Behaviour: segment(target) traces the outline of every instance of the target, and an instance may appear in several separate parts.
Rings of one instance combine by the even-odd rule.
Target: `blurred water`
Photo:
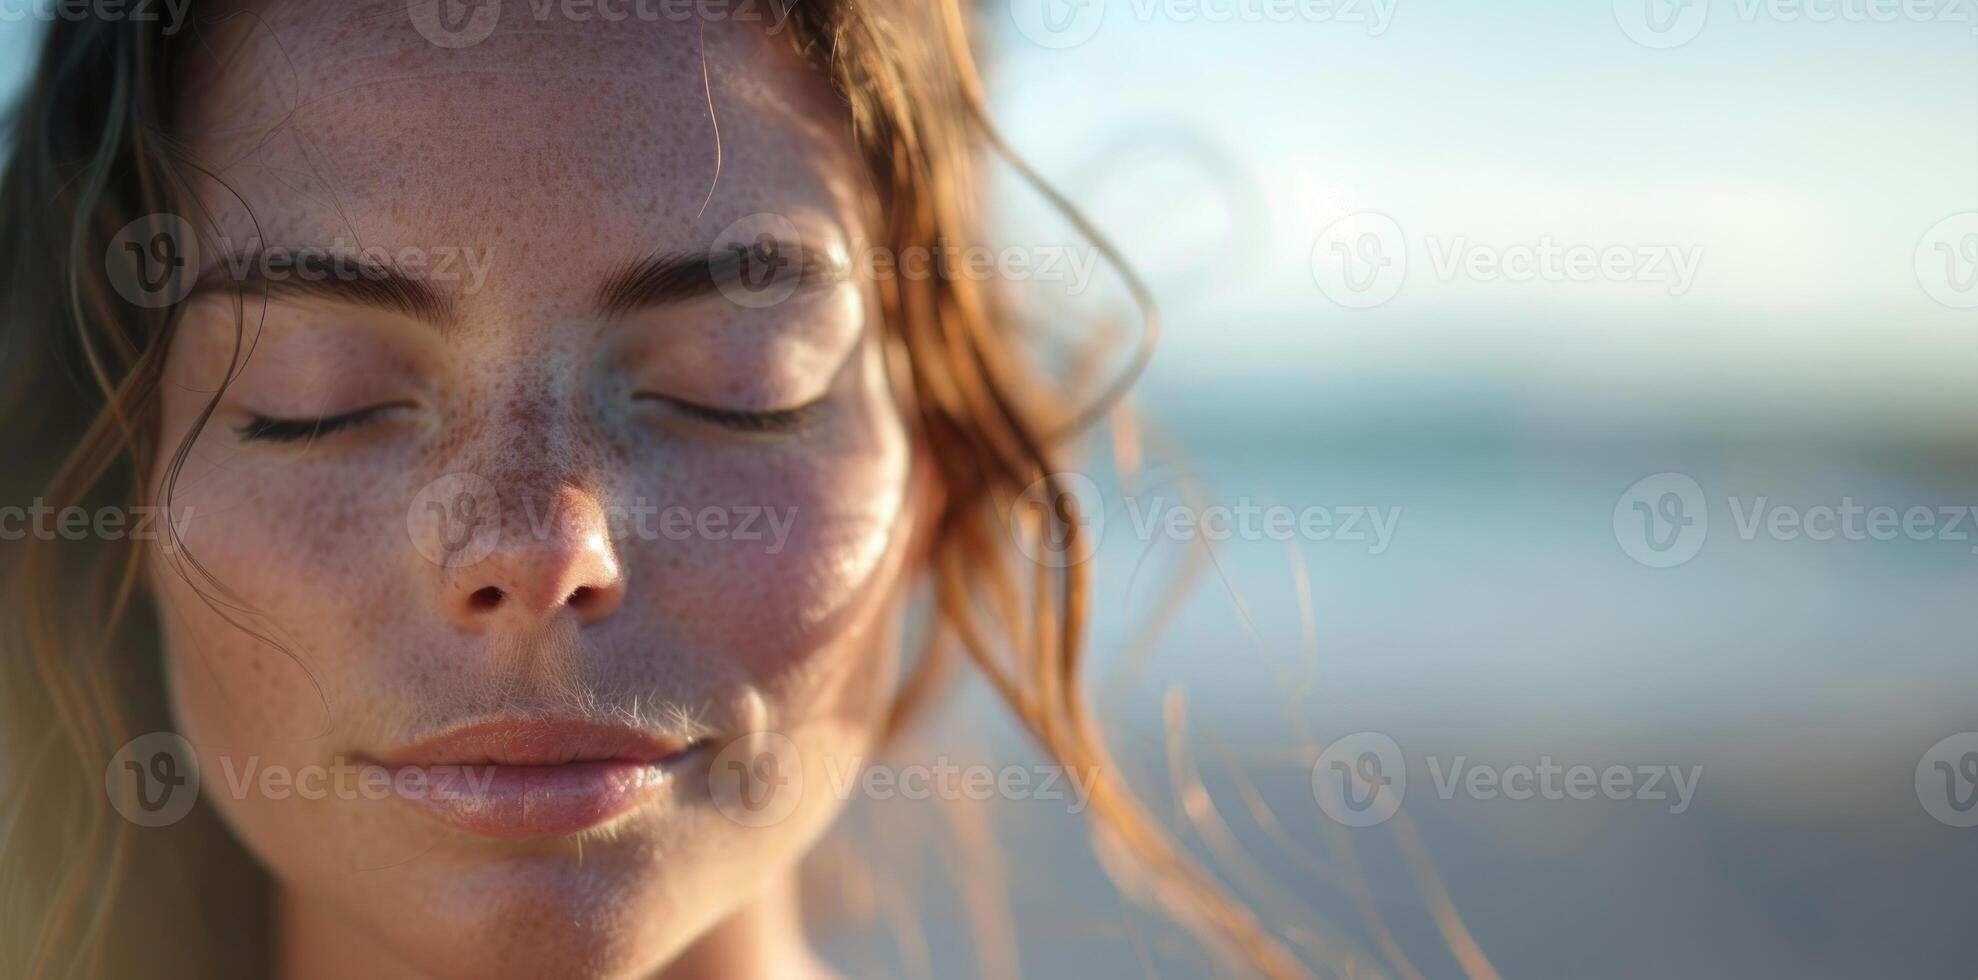
[[[1719,439],[1632,441],[1299,439],[1296,433],[1220,428],[1198,415],[1179,452],[1210,489],[1202,503],[1399,508],[1392,543],[1226,540],[1178,609],[1165,602],[1160,571],[1195,544],[1134,534],[1133,512],[1173,489],[1156,466],[1133,502],[1100,474],[1107,510],[1099,554],[1095,678],[1116,676],[1130,635],[1166,608],[1175,617],[1107,724],[1139,786],[1179,828],[1163,753],[1162,695],[1178,687],[1190,704],[1190,743],[1219,808],[1285,899],[1251,891],[1279,922],[1336,928],[1368,950],[1376,941],[1348,888],[1342,846],[1362,865],[1367,892],[1399,947],[1428,976],[1459,975],[1397,848],[1393,823],[1348,830],[1321,813],[1311,779],[1317,743],[1368,730],[1396,740],[1409,783],[1402,805],[1475,939],[1504,977],[1970,976],[1978,961],[1963,938],[1978,879],[1972,832],[1936,821],[1920,801],[1914,775],[1927,749],[1950,734],[1978,729],[1972,636],[1978,635],[1978,529],[1965,525],[1966,540],[1746,540],[1739,519],[1760,505],[1969,506],[1978,500],[1978,468],[1968,459],[1848,447],[1738,445]],[[1141,976],[1149,955],[1159,975],[1192,975],[1204,966],[1121,924],[1131,920],[1089,856],[1079,821],[1038,800],[997,807],[1025,960],[1038,975]],[[1698,778],[1690,804],[1670,799],[1481,799],[1437,787],[1457,761],[1486,765],[1677,766]],[[1638,479],[1668,470],[1692,476],[1708,496],[1708,536],[1686,564],[1656,569],[1633,560],[1616,537],[1615,505]],[[1259,829],[1211,744],[1226,744],[1290,838],[1320,862],[1313,867]],[[967,971],[972,949],[956,915],[930,915],[935,976]],[[1292,547],[1307,567],[1317,649],[1303,641]],[[1000,712],[975,696],[961,702],[973,725]],[[1031,750],[1004,736],[995,752],[1028,759]],[[942,908],[938,886],[915,899]]]

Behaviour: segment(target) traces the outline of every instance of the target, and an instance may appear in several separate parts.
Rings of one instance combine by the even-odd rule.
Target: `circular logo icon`
[[[137,306],[154,309],[168,307],[185,298],[191,291],[200,272],[198,238],[189,222],[174,214],[155,213],[138,218],[125,225],[112,239],[105,253],[106,274],[113,288],[127,301]]]
[[[1708,16],[1708,0],[1613,0],[1613,11],[1617,24],[1630,39],[1644,47],[1660,50],[1674,48],[1688,43],[1701,33]]]
[[[728,225],[718,234],[709,254],[709,272],[721,294],[736,305],[753,309],[772,307],[789,298],[801,284],[806,259],[800,237],[794,222],[781,214],[762,212],[746,216]]]
[[[724,747],[711,761],[708,779],[710,793],[715,806],[728,819],[743,826],[764,827],[779,823],[791,815],[802,799],[804,777],[801,757],[794,743],[787,737],[775,732],[757,732],[737,738]]]
[[[1619,499],[1613,511],[1613,531],[1618,544],[1629,557],[1646,566],[1657,568],[1675,567],[1690,561],[1702,548],[1708,533],[1708,510],[1702,487],[1685,473],[1665,472],[1646,477],[1632,485]]]
[[[1031,560],[1046,567],[1061,568],[1082,564],[1095,553],[1103,537],[1105,521],[1105,501],[1099,487],[1093,480],[1079,473],[1061,472],[1042,477],[1028,485],[1012,503],[1006,523],[1018,548]]]
[[[1105,12],[1105,0],[1010,0],[1010,12],[1015,26],[1025,38],[1041,47],[1060,50],[1078,46],[1091,39],[1102,26]]]
[[[471,565],[487,557],[499,543],[502,530],[501,503],[494,486],[487,480],[474,473],[459,472],[442,476],[423,487],[414,498],[406,514],[406,524],[411,541],[422,556],[443,567],[453,568]]]
[[[200,771],[197,757],[190,742],[175,732],[154,732],[130,740],[112,757],[105,770],[104,783],[107,795],[116,811],[132,823],[147,828],[163,827],[178,822],[190,812],[199,795]]]
[[[1917,244],[1914,256],[1916,276],[1924,291],[1942,305],[1956,309],[1978,309],[1978,212],[1966,212],[1945,218],[1930,229]]]
[[[465,48],[479,43],[492,34],[500,15],[500,0],[411,0],[406,9],[416,30],[434,46],[451,49]]]
[[[1396,220],[1376,212],[1361,212],[1345,216],[1327,227],[1315,242],[1310,255],[1311,274],[1321,291],[1337,305],[1354,309],[1379,307],[1397,295],[1406,279],[1408,258],[1405,236]]]
[[[1345,736],[1327,746],[1312,769],[1312,788],[1315,799],[1322,811],[1333,820],[1348,827],[1363,828],[1380,824],[1398,812],[1406,793],[1407,777],[1404,758],[1397,743],[1385,734],[1368,731]]]
[[[1915,771],[1915,788],[1920,804],[1929,815],[1945,825],[1961,828],[1978,827],[1978,732],[1962,732],[1945,738],[1934,745],[1922,756]]]

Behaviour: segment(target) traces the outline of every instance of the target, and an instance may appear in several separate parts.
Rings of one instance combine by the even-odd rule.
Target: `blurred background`
[[[1124,679],[1107,717],[1149,798],[1204,855],[1220,855],[1217,831],[1187,817],[1188,777],[1170,765],[1170,692],[1186,701],[1183,743],[1222,822],[1256,867],[1219,859],[1225,879],[1315,937],[1327,967],[1379,975],[1461,975],[1435,911],[1443,898],[1503,977],[1978,976],[1967,928],[1978,899],[1978,830],[1953,806],[1939,761],[1960,773],[1978,717],[1978,528],[1949,524],[1978,497],[1978,6],[1944,1],[1897,11],[1871,3],[1599,2],[1174,3],[1025,0],[982,7],[993,110],[1014,148],[1085,211],[1150,284],[1166,320],[1159,350],[1134,396],[1149,454],[1133,476],[1102,450],[1086,469],[1103,516],[1094,676]],[[1043,971],[1075,954],[1080,975],[1144,975],[1137,939],[1105,886],[1065,890],[1049,874],[1013,874],[1025,963]],[[1672,766],[1698,776],[1691,805],[1641,798],[1509,798],[1438,789],[1460,757],[1469,765]],[[1396,819],[1345,827],[1316,807],[1313,765],[1326,744],[1366,731],[1391,738],[1407,780]],[[1193,480],[1199,514],[1248,502],[1332,514],[1335,534],[1206,542],[1139,530]],[[1013,241],[1073,241],[1047,204],[1005,168],[997,200]],[[1848,504],[1940,515],[1913,533],[1791,533]],[[1089,291],[1032,283],[1049,308],[1131,310],[1102,271]],[[1350,539],[1341,516],[1359,506],[1394,519],[1388,541]],[[1085,867],[1074,821],[1034,818],[1065,837],[1043,868]],[[1616,255],[1600,273],[1543,264],[1546,248]],[[1172,602],[1163,571],[1193,565],[1193,588]],[[1198,967],[1155,954],[1151,973],[1187,974]],[[1413,834],[1437,885],[1410,863]],[[1142,631],[1167,623],[1143,654]]]
[[[1142,456],[1098,441],[1073,482],[1091,512],[1097,615],[1089,675],[1119,756],[1153,809],[1329,975],[1451,977],[1479,955],[1502,977],[1978,976],[1969,923],[1978,895],[1978,735],[1978,684],[1978,41],[1972,0],[1635,0],[1477,4],[1423,0],[1013,0],[977,8],[992,110],[1013,147],[1089,216],[1149,284],[1165,319],[1159,349],[1133,397]],[[859,801],[841,831],[830,952],[854,975],[1194,976],[1212,966],[1115,890],[1066,803],[1028,799],[991,807],[986,851],[973,816],[929,822],[924,803]],[[980,688],[967,689],[901,757],[1036,761]],[[1024,289],[1042,316],[1111,317],[1129,346],[1139,323],[1116,271],[1105,260],[1068,282],[1038,271]],[[992,183],[999,241],[1078,258],[1086,247],[1047,201],[1002,165]],[[1634,789],[1514,799],[1448,774],[1523,765],[1626,770]],[[39,24],[16,14],[0,20],[0,93],[11,97]],[[1386,780],[1391,816],[1355,811],[1370,776]],[[1164,522],[1174,512],[1231,529],[1215,541]],[[1642,785],[1649,769],[1695,779],[1684,801],[1671,780]]]

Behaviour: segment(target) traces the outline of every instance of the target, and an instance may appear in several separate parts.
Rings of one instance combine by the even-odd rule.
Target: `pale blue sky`
[[[1384,33],[1338,22],[1214,23],[1184,19],[1189,6],[1113,0],[1091,39],[1062,51],[1030,43],[1010,19],[990,18],[1002,43],[993,68],[997,113],[1020,150],[1072,192],[1158,283],[1209,262],[1214,288],[1169,297],[1170,324],[1155,388],[1239,390],[1269,378],[1348,393],[1312,406],[1352,413],[1361,397],[1406,399],[1465,388],[1514,392],[1564,421],[1738,413],[1753,400],[1802,402],[1811,424],[1839,411],[1905,425],[1978,420],[1978,310],[1946,308],[1921,291],[1914,266],[1918,240],[1943,217],[1978,209],[1978,39],[1969,23],[1781,22],[1747,1],[1713,0],[1700,35],[1676,49],[1650,50],[1625,35],[1613,4],[1400,0]],[[1532,244],[1547,236],[1561,243],[1689,246],[1701,251],[1694,286],[1681,297],[1643,283],[1439,281],[1429,247]],[[1307,260],[1318,233],[1341,213],[1384,211],[1406,231],[1412,263],[1400,294],[1374,310],[1341,309],[1317,290]],[[1035,197],[1015,190],[1012,211],[1032,215]]]

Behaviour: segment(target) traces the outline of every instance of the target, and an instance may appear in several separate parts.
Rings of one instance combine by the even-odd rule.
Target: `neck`
[[[817,957],[804,933],[795,874],[790,874],[762,891],[734,913],[691,942],[678,956],[656,971],[642,975],[642,980],[699,980],[703,978],[829,978],[837,975]],[[427,976],[354,926],[321,901],[283,889],[279,899],[277,943],[277,975],[284,980],[325,980],[353,976],[373,977],[382,980],[425,980]]]

